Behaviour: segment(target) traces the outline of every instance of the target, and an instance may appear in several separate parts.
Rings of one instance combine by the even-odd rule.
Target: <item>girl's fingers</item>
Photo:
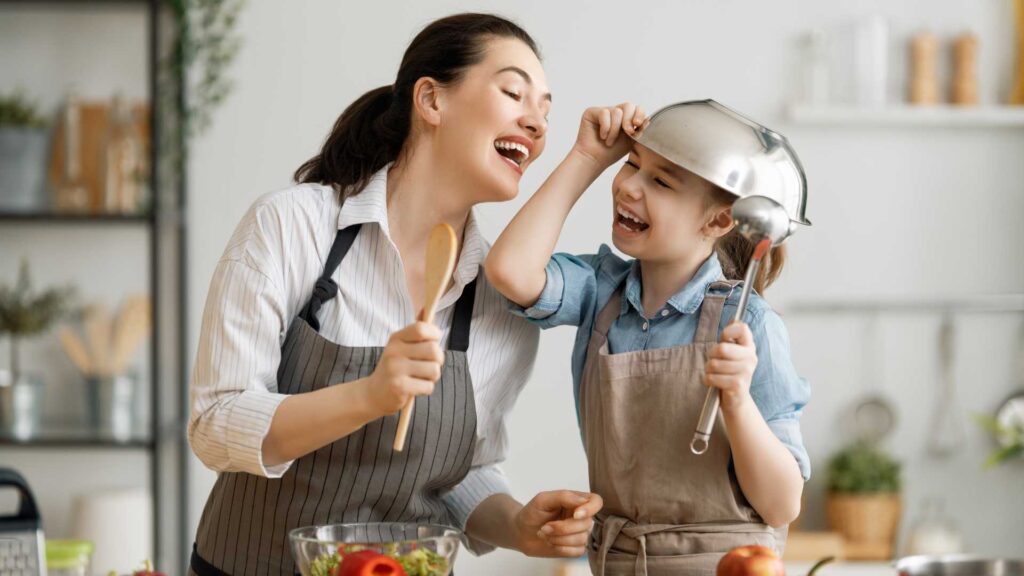
[[[636,106],[628,101],[619,105],[619,108],[623,111],[622,124],[622,129],[628,134],[632,134],[634,129],[633,118],[636,110]]]
[[[646,120],[646,116],[644,112],[640,106],[637,106],[634,112],[632,119],[632,125],[635,131],[636,130],[644,126]]]
[[[746,362],[730,360],[712,359],[707,362],[706,371],[707,374],[722,375],[737,375],[746,373],[750,365]]]
[[[720,390],[731,390],[739,388],[739,379],[734,375],[723,375],[705,374],[704,379],[705,386],[711,388],[716,388]]]
[[[746,360],[753,356],[756,358],[756,351],[751,347],[741,345],[727,342],[724,342],[714,346],[709,356],[713,359],[717,359],[733,361]]]
[[[601,109],[598,117],[599,121],[599,138],[605,141],[610,130],[612,122],[611,115],[611,111],[607,108]]]
[[[722,342],[732,342],[744,346],[753,344],[753,337],[748,325],[742,322],[732,322],[722,331],[721,338]]]
[[[623,116],[623,110],[617,107],[610,110],[611,123],[607,138],[605,140],[605,144],[610,147],[615,143],[621,129]]]

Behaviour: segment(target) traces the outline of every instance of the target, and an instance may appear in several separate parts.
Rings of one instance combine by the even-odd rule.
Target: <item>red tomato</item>
[[[397,561],[390,557],[370,550],[362,550],[344,556],[338,576],[406,576],[406,572]]]

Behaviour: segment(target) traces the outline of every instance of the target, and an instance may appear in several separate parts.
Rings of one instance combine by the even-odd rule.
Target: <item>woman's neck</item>
[[[684,259],[678,259],[667,261],[656,261],[644,260],[640,261],[640,272],[642,287],[641,300],[645,317],[650,318],[666,305],[667,300],[680,291],[687,283],[691,281],[703,264],[711,254],[711,250],[701,250]]]
[[[403,254],[404,260],[406,248],[425,247],[432,228],[442,222],[449,224],[454,230],[457,238],[461,240],[472,204],[468,199],[470,194],[463,193],[464,184],[459,177],[457,171],[447,170],[442,164],[431,161],[430,150],[420,150],[420,153],[410,155],[392,167],[387,177],[387,213],[392,240]]]

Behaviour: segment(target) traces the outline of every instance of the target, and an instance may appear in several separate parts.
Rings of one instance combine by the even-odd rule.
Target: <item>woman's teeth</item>
[[[525,145],[515,142],[499,140],[494,143],[495,147],[503,157],[507,158],[513,161],[517,166],[521,166],[529,156],[529,151]]]
[[[649,224],[641,220],[630,212],[628,212],[621,208],[616,208],[617,215],[618,217],[616,223],[617,225],[634,232],[643,231],[649,228]]]

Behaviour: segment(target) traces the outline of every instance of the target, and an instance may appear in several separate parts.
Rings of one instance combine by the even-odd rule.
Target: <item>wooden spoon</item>
[[[433,322],[437,305],[448,284],[453,272],[457,255],[457,239],[453,228],[447,224],[441,223],[434,227],[428,240],[425,275],[425,292],[424,307],[419,316],[420,321]],[[402,451],[404,446],[414,404],[414,398],[410,398],[407,404],[402,408],[393,447],[394,451]]]

